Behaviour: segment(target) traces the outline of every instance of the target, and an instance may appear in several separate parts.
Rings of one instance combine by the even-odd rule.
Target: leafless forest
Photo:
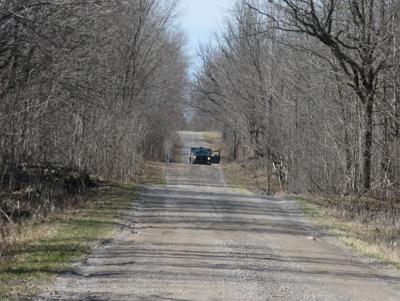
[[[0,0],[0,300],[25,300],[38,294],[38,300],[154,300],[366,300],[399,300],[400,276],[387,263],[400,267],[400,0],[208,0],[122,0]],[[218,11],[224,1],[232,7],[223,13]],[[211,39],[208,44],[200,44],[203,34]],[[199,45],[196,59],[191,53],[194,45]],[[215,18],[215,33],[208,27]],[[224,18],[223,26],[217,27],[217,19]]]
[[[189,89],[191,105],[196,108],[195,122],[222,131],[228,159],[240,161],[254,160],[287,192],[340,196],[349,195],[367,195],[392,204],[397,202],[400,188],[400,0],[322,0],[236,1],[222,31],[209,46],[204,46],[199,52],[202,63],[189,87],[187,76],[187,59],[183,51],[185,39],[176,23],[178,10],[176,1],[149,0],[101,1],[0,0],[0,222],[9,222],[16,215],[50,211],[64,199],[65,192],[78,192],[90,185],[89,174],[116,180],[136,180],[144,160],[161,160],[171,151],[174,133],[184,125],[183,112]]]
[[[0,0],[0,182],[2,194],[0,200],[1,220],[10,220],[15,211],[28,207],[46,211],[57,205],[57,199],[68,189],[80,189],[87,184],[89,173],[109,179],[122,180],[135,180],[138,174],[143,160],[160,160],[169,151],[172,137],[183,119],[181,107],[186,83],[186,60],[182,51],[183,38],[176,26],[176,4],[172,1],[149,0],[115,1],[96,1]]]
[[[272,176],[276,175],[285,189],[290,192],[306,192],[327,195],[367,194],[382,200],[395,200],[400,191],[400,16],[400,2],[396,0],[325,0],[321,1],[305,0],[238,1],[222,33],[216,39],[215,43],[201,50],[203,65],[197,74],[193,89],[193,105],[203,112],[200,117],[209,116],[210,120],[217,120],[217,127],[223,128],[224,138],[229,146],[229,157],[241,160],[252,159],[259,160]]]

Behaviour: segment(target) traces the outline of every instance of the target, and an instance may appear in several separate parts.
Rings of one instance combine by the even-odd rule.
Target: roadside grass
[[[43,286],[52,282],[60,274],[75,272],[75,262],[84,262],[94,246],[110,242],[118,228],[125,226],[124,212],[129,211],[136,196],[136,191],[133,185],[126,184],[122,185],[112,185],[103,187],[94,192],[80,208],[67,210],[61,213],[53,213],[41,221],[29,222],[19,226],[14,230],[15,241],[6,259],[0,263],[0,301],[25,300],[37,294]]]
[[[165,174],[166,170],[165,169],[165,163],[161,162],[149,161],[143,163],[142,174],[141,172],[140,179],[140,183],[143,184],[151,185],[162,186],[166,185]]]
[[[340,243],[367,257],[378,262],[390,264],[400,270],[400,250],[399,246],[400,234],[400,229],[398,225],[394,225],[386,224],[379,220],[367,219],[361,216],[344,217],[343,212],[337,204],[331,208],[324,206],[324,199],[317,199],[309,197],[290,196],[289,198],[296,200],[303,213],[310,218],[320,227],[338,239]],[[346,201],[342,199],[333,201],[336,203]],[[357,198],[352,201],[357,202]]]
[[[182,149],[183,145],[181,139],[179,135],[175,135],[174,140],[172,152],[172,161],[175,163],[183,163],[184,161],[183,157],[185,157],[189,154],[182,154]]]
[[[231,191],[235,193],[241,193],[248,194],[252,193],[259,194],[264,194],[269,193],[270,195],[274,195],[280,192],[279,182],[273,177],[269,177],[265,168],[260,167],[260,163],[253,160],[245,163],[230,162],[226,162],[226,158],[222,138],[222,134],[219,132],[203,132],[204,139],[209,143],[211,148],[215,150],[222,150],[222,166],[224,171],[225,179]]]
[[[268,185],[269,187],[269,194],[272,195],[278,194],[280,191],[279,183],[272,177],[269,179],[265,168],[259,168],[257,162],[250,162],[246,164],[242,164],[234,162],[224,163],[223,166],[226,181],[230,188],[234,192],[238,192],[242,193],[247,191],[247,193],[264,194],[268,193]]]

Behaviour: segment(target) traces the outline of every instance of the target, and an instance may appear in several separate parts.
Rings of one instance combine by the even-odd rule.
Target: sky
[[[191,61],[190,73],[193,73],[194,69],[200,64],[200,60],[196,56],[199,45],[208,43],[212,39],[214,32],[220,30],[228,13],[234,2],[233,0],[181,0],[181,20],[182,28],[186,34],[188,43],[186,51]]]

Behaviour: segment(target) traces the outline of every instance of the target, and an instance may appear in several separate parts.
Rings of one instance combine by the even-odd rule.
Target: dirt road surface
[[[143,189],[140,199],[135,202],[132,212],[127,213],[132,226],[121,231],[112,244],[95,251],[86,265],[82,266],[78,275],[63,275],[58,279],[57,284],[35,300],[173,300],[177,301],[190,300],[326,300],[339,301],[343,300],[380,301],[400,300],[400,276],[397,272],[358,256],[336,243],[334,239],[317,231],[301,214],[292,201],[230,193],[225,184],[221,166],[188,165],[189,146],[206,145],[201,133],[181,132],[183,146],[182,153],[183,163],[167,165],[167,187],[148,187]],[[308,236],[316,236],[316,240],[310,240]]]

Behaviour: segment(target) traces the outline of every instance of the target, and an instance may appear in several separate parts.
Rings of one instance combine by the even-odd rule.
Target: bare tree
[[[232,149],[237,159],[237,140],[243,150],[238,152],[251,155],[239,158],[247,160],[255,154],[266,163],[265,167],[278,177],[288,191],[327,194],[343,194],[365,192],[385,197],[390,193],[395,196],[399,188],[397,176],[399,165],[396,155],[399,149],[398,132],[398,83],[395,74],[399,65],[398,48],[399,33],[394,29],[399,22],[398,1],[367,2],[363,1],[287,1],[274,2],[256,1],[238,1],[224,32],[217,37],[215,45],[204,50],[201,55],[204,63],[196,78],[193,96],[195,106],[218,122],[225,138],[234,145]]]
[[[106,178],[136,180],[145,159],[158,160],[163,159],[168,141],[180,124],[186,80],[186,61],[183,51],[183,38],[175,26],[176,4],[173,0],[85,1],[41,1],[35,0],[23,1],[5,0],[0,2],[0,187],[11,192],[29,187],[32,183],[21,182],[13,172],[20,172],[19,166],[72,166]]]
[[[364,107],[365,120],[364,129],[364,164],[363,168],[364,188],[369,191],[371,185],[371,169],[373,133],[375,95],[380,81],[380,77],[384,70],[389,67],[388,58],[390,50],[387,46],[393,39],[393,34],[386,29],[399,5],[395,2],[385,1],[368,1],[364,0],[344,1],[328,1],[318,2],[313,0],[301,1],[285,0],[269,4],[277,10],[277,14],[273,15],[247,2],[250,7],[274,22],[274,28],[279,30],[305,34],[314,37],[330,49],[341,70],[349,80],[349,84],[356,94]]]

